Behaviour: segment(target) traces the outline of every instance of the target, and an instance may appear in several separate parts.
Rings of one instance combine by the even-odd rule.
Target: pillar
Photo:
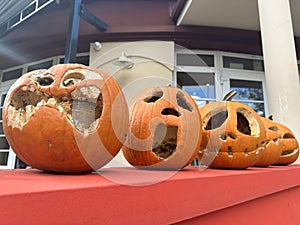
[[[300,86],[297,65],[297,61],[294,38],[289,0],[258,0],[258,5],[262,43],[265,71],[266,85],[268,100],[269,111],[277,122],[284,124],[292,130],[296,136],[299,143],[300,141]],[[298,159],[296,163],[300,163],[300,159]]]

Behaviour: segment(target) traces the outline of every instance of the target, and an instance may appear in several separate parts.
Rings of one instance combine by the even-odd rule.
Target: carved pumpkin
[[[269,119],[262,117],[261,118],[264,124],[266,131],[266,136],[267,140],[266,141],[266,145],[261,157],[254,165],[254,166],[258,166],[263,167],[271,165],[276,162],[279,158],[282,152],[283,146],[282,138],[281,134],[279,130],[279,124]]]
[[[189,164],[195,157],[200,146],[201,138],[201,130],[198,125],[201,121],[197,106],[193,99],[186,93],[179,88],[171,87],[155,87],[143,91],[136,95],[132,102],[130,109],[130,121],[129,132],[125,144],[122,148],[124,156],[130,164],[136,167],[148,169],[158,169],[177,170],[182,168]]]
[[[292,163],[296,161],[299,155],[299,144],[295,136],[291,130],[286,126],[280,123],[278,123],[279,132],[281,133],[283,145],[281,156],[279,158],[274,164],[277,165],[287,165]]]
[[[255,164],[261,156],[266,139],[265,129],[262,121],[259,115],[250,107],[239,102],[232,102],[228,101],[233,97],[234,92],[230,93],[230,98],[224,98],[225,101],[213,102],[207,104],[200,109],[202,120],[202,125],[203,133],[201,147],[198,153],[198,158],[202,164],[215,168],[238,169],[244,169]]]
[[[128,128],[128,111],[125,99],[118,85],[114,79],[103,71],[78,64],[62,64],[51,67],[47,70],[37,70],[25,74],[16,81],[7,94],[3,108],[3,126],[6,137],[10,145],[20,159],[32,167],[46,171],[65,173],[83,173],[90,172],[101,167],[110,161],[120,150]]]

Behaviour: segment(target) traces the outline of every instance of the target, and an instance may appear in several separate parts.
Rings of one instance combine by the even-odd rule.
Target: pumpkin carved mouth
[[[282,151],[282,152],[281,156],[285,156],[292,155],[299,150],[297,147],[296,149],[290,150],[286,150]]]
[[[167,126],[163,124],[159,124],[155,132],[153,145],[152,147],[152,151],[159,157],[166,159],[170,157],[176,150],[177,144],[177,139],[178,127],[176,126]]]
[[[14,94],[8,109],[9,110],[8,117],[8,125],[21,129],[26,125],[34,115],[34,113],[42,107],[54,107],[68,119],[74,126],[74,127],[85,135],[95,131],[99,123],[99,119],[102,113],[103,108],[102,95],[100,90],[94,86],[84,86],[76,89],[67,96],[60,98],[54,96],[50,96],[46,94],[36,90],[31,86],[24,86]]]
[[[300,148],[294,146],[297,146],[296,140],[293,134],[289,133],[285,133],[282,138],[286,142],[284,143],[288,143],[290,144],[290,148],[288,149],[284,149],[282,152],[281,156],[287,156],[295,154],[295,153],[300,150],[298,149]],[[296,148],[293,148],[294,147]]]

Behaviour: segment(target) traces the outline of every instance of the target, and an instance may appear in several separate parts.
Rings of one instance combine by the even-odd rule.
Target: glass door
[[[192,96],[199,108],[200,108],[209,102],[216,101],[218,95],[218,91],[216,87],[218,83],[218,79],[216,75],[216,58],[214,53],[206,51],[197,51],[193,52],[187,51],[183,51],[176,54],[176,64],[175,79],[175,83],[186,92]]]
[[[1,98],[0,113],[0,169],[13,169],[14,167],[16,156],[15,154],[10,147],[5,136],[3,131],[2,116],[2,108],[6,95],[4,92],[0,97]]]
[[[249,106],[255,110],[260,116],[264,116],[268,115],[266,102],[265,85],[264,77],[261,73],[247,72],[231,72],[225,71],[223,77],[223,96],[231,90],[235,90],[237,93],[232,100],[241,102]]]

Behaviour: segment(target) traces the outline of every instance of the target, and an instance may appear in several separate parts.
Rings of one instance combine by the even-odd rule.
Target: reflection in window
[[[27,71],[29,72],[35,70],[42,69],[46,69],[50,68],[53,64],[53,60],[48,60],[50,61],[47,61],[35,64],[28,66],[28,70]]]
[[[88,66],[89,64],[89,55],[86,55],[82,56],[77,56],[76,59],[76,63],[82,64]],[[61,58],[59,62],[59,63],[63,64],[64,62],[64,58]]]
[[[230,79],[230,88],[238,92],[234,98],[236,100],[264,100],[263,95],[263,93],[262,82],[258,81],[240,80],[234,79]]]
[[[231,89],[236,91],[237,93],[233,98],[234,101],[239,101],[249,106],[255,110],[260,116],[264,116],[265,115],[264,102],[263,91],[262,82],[260,81],[239,80],[237,80],[239,79],[230,79],[230,85]]]
[[[9,149],[9,145],[5,137],[0,137],[0,149]]]
[[[3,127],[3,123],[1,121],[0,123],[0,134],[4,134]]]
[[[16,158],[15,165],[15,169],[26,169],[28,165],[22,161],[22,160],[17,157]]]
[[[23,72],[23,68],[19,68],[17,69],[3,72],[2,81],[2,82],[15,79],[20,78],[18,77],[22,76]]]
[[[5,99],[7,94],[3,94],[1,97],[1,106],[3,106]]]
[[[206,104],[210,101],[214,101],[215,99],[215,88],[214,73],[194,73],[178,72],[177,75],[177,81],[178,85],[194,99],[199,107],[201,107]]]
[[[177,65],[188,66],[193,66],[210,67],[214,67],[214,57],[213,55],[193,54],[177,54]]]
[[[9,152],[0,152],[0,165],[2,166],[6,166],[8,161]]]
[[[245,70],[264,71],[264,69],[263,60],[257,60],[241,58],[233,57],[223,56],[223,64],[224,68],[238,69]]]
[[[260,116],[266,117],[265,116],[264,103],[252,102],[243,102],[243,104],[247,105],[257,112],[259,115]]]

